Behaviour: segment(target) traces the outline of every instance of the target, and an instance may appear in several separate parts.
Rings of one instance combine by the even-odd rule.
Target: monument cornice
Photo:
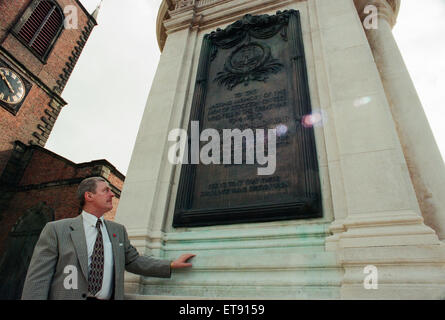
[[[236,0],[163,0],[158,12],[156,33],[159,47],[162,52],[168,34],[182,29],[196,27],[208,27],[220,25],[226,21],[231,22],[241,18],[246,12],[254,13],[258,10],[258,13],[268,10],[278,9],[288,4],[296,2],[293,0],[254,0],[247,2]],[[224,5],[229,3],[231,5]]]

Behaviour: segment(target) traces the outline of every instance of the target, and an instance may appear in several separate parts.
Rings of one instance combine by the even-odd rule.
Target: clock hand
[[[12,94],[13,92],[14,94],[14,91],[11,85],[3,73],[0,73],[1,74],[1,78],[5,81],[8,87]]]

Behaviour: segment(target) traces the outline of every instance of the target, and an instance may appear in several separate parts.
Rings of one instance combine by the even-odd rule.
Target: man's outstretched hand
[[[178,259],[174,260],[171,264],[171,268],[173,269],[177,269],[190,267],[193,265],[190,263],[186,261],[196,256],[193,254],[187,253],[189,254],[182,254]]]

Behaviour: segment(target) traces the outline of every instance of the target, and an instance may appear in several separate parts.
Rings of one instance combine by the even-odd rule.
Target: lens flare
[[[285,136],[287,134],[288,128],[287,126],[283,124],[279,124],[278,126],[277,124],[276,130],[276,134],[278,137]]]
[[[366,97],[362,97],[355,100],[354,101],[353,103],[355,107],[360,107],[365,105],[371,102],[371,97],[367,96]]]
[[[315,111],[310,114],[303,116],[301,122],[303,126],[303,127],[308,128],[313,127],[317,127],[322,125],[325,117],[323,116],[322,112],[318,111]]]

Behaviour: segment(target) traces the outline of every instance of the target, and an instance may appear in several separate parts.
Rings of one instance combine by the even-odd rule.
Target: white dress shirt
[[[103,238],[104,252],[104,269],[102,287],[100,291],[96,293],[95,297],[99,299],[110,299],[112,294],[113,274],[113,255],[111,242],[105,225],[103,215],[100,219],[102,222],[101,226],[101,230]],[[90,271],[91,259],[93,252],[98,232],[96,228],[96,224],[98,219],[97,217],[85,211],[82,211],[82,215],[84,227],[87,246],[88,252],[88,272]],[[88,296],[92,296],[90,292]]]

